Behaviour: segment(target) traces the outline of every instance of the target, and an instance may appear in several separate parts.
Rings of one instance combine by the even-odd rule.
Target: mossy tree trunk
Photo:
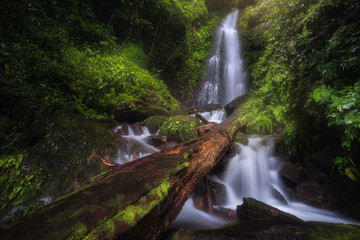
[[[217,131],[208,134],[203,137],[129,163],[122,166],[118,169],[111,170],[96,179],[87,186],[80,190],[53,202],[34,215],[26,218],[0,233],[1,239],[65,239],[70,238],[83,239],[148,239],[157,238],[163,231],[167,229],[180,211],[184,203],[197,183],[213,168],[226,152],[230,145],[229,139]]]

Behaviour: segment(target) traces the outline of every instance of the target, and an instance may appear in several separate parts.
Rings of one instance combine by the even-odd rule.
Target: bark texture
[[[163,231],[167,229],[180,211],[184,203],[196,185],[217,163],[227,151],[230,145],[230,141],[225,135],[218,131],[213,131],[198,139],[176,146],[124,165],[119,168],[108,171],[95,179],[88,185],[80,190],[53,202],[34,215],[26,218],[0,233],[1,239],[65,239],[69,238],[76,239],[156,239]]]

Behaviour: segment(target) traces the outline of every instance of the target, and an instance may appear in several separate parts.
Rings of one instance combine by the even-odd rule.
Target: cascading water
[[[149,155],[158,151],[159,150],[146,142],[147,138],[152,135],[146,127],[142,127],[140,131],[136,134],[132,127],[127,125],[119,125],[112,130],[116,132],[126,127],[128,134],[122,136],[124,140],[124,144],[118,152],[117,156],[116,163],[121,164]]]
[[[241,47],[237,28],[238,10],[234,10],[228,15],[226,17],[217,32],[216,39],[216,49],[214,54],[210,59],[208,64],[207,79],[204,83],[196,103],[199,105],[214,104],[212,103],[225,105],[237,97],[246,93],[247,91],[246,80],[247,76],[241,56]]]
[[[249,138],[248,146],[237,144],[240,150],[232,158],[228,160],[223,173],[217,176],[206,176],[209,180],[224,186],[225,192],[221,206],[213,206],[218,209],[222,207],[235,209],[237,205],[241,205],[244,197],[252,197],[296,216],[304,220],[345,223],[354,223],[353,221],[349,221],[334,213],[326,210],[320,209],[298,202],[293,201],[284,190],[284,185],[278,175],[278,170],[281,163],[274,155],[274,143],[270,136]],[[203,85],[201,92],[197,101],[198,105],[203,105],[215,103],[226,104],[235,98],[247,92],[246,79],[246,73],[244,70],[240,50],[240,44],[236,28],[236,24],[238,16],[238,10],[234,10],[226,17],[217,33],[215,54],[209,60],[207,79]],[[194,207],[191,195],[173,224],[173,227],[198,228],[216,228],[222,226],[230,221],[219,216],[203,212]],[[201,113],[205,118],[211,121],[221,122],[226,117],[219,112]]]

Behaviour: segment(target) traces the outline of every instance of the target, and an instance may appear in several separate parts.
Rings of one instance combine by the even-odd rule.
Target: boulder
[[[117,130],[117,133],[124,136],[125,134],[125,136],[129,134],[129,127],[130,127],[128,123],[122,123],[121,126],[122,127]]]
[[[198,112],[209,112],[219,110],[223,108],[221,105],[222,104],[207,104],[209,105],[199,106],[192,109],[191,110],[191,114]]]
[[[288,203],[284,197],[277,189],[273,188],[272,189],[272,193],[275,198],[283,204],[286,205],[288,205]]]
[[[166,135],[169,141],[174,141],[180,143],[188,141],[199,136],[197,130],[197,129],[200,125],[199,119],[195,117],[184,115],[180,115],[178,116],[170,117],[169,119],[165,121],[160,130],[160,135]]]
[[[157,148],[160,148],[160,146],[164,146],[167,142],[167,137],[165,136],[155,135],[154,135],[147,137],[145,140],[145,142]]]
[[[224,108],[227,114],[227,116],[230,116],[237,108],[248,100],[249,96],[248,94],[244,95],[243,95],[236,98],[225,106]]]
[[[308,204],[323,208],[329,208],[331,204],[332,198],[330,192],[326,186],[317,182],[308,181],[310,182],[303,182],[299,184],[296,188],[296,198]]]
[[[13,158],[17,166],[9,164],[2,173],[2,177],[7,188],[3,188],[0,194],[0,200],[3,204],[0,214],[0,224],[9,223],[15,221],[21,217],[25,216],[40,208],[45,203],[41,199],[48,196],[58,196],[65,195],[88,184],[93,177],[117,165],[113,162],[116,158],[118,150],[123,141],[121,137],[109,128],[98,121],[91,120],[78,113],[71,108],[66,108],[58,110],[51,115],[47,116],[47,122],[40,122],[29,127],[29,143],[25,153]],[[15,189],[20,189],[24,194],[17,194],[15,198],[10,199],[9,197]],[[21,183],[19,179],[25,179]]]
[[[134,104],[127,103],[123,103],[114,108],[111,112],[111,113],[115,118],[117,121],[122,122],[126,122],[133,123],[137,122],[142,121],[152,116],[161,115],[166,116],[170,115],[166,109],[159,106],[153,105],[144,106],[139,104],[137,106],[135,102],[136,107],[132,107],[133,105]]]
[[[296,224],[297,223],[303,223],[303,221],[295,216],[289,214],[271,206],[257,200],[253,198],[243,198],[243,204],[237,206],[236,211],[237,217],[241,220],[260,220],[264,219],[271,220],[275,220],[279,223],[281,222],[292,223]]]
[[[131,124],[131,127],[134,133],[134,135],[140,136],[141,135],[145,132],[143,132],[143,127],[140,122],[136,122],[138,123]]]
[[[210,179],[208,179],[208,183],[209,187],[211,200],[214,205],[225,205],[226,203],[226,187],[222,184],[214,181]]]
[[[209,123],[209,124],[199,126],[197,129],[199,136],[202,136],[211,131],[213,128],[214,127],[213,124]]]
[[[210,190],[209,183],[206,177],[205,177],[197,184],[193,192],[193,203],[195,207],[201,210],[210,213],[214,212],[213,211],[213,203]]]
[[[146,127],[147,127],[150,132],[150,133],[155,134],[161,127],[164,123],[169,117],[161,115],[157,115],[159,116],[153,116],[146,119],[141,123]]]
[[[240,131],[237,131],[234,136],[234,141],[235,141],[241,144],[246,145],[248,144],[248,136]]]
[[[215,208],[214,207],[213,212],[218,216],[220,216],[225,219],[232,221],[236,221],[236,211],[230,208],[227,208],[220,206]]]
[[[288,162],[284,162],[281,166],[279,172],[280,177],[289,185],[293,187],[297,185],[300,182],[301,178],[301,168],[296,165],[292,163]]]

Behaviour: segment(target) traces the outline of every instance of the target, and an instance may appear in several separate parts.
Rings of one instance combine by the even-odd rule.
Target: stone
[[[213,124],[209,123],[209,124],[199,126],[197,129],[199,136],[202,136],[211,131],[213,128],[214,127]]]
[[[237,108],[248,100],[249,95],[243,95],[236,98],[225,106],[224,108],[227,114],[227,116],[230,116]]]
[[[314,206],[324,208],[329,208],[331,204],[332,198],[330,192],[325,185],[319,183],[317,182],[309,181],[307,182],[303,182],[299,184],[296,188],[296,195],[297,199]]]
[[[155,134],[158,130],[159,132],[160,128],[169,117],[160,115],[156,116],[153,116],[146,119],[142,122],[143,126],[147,127],[150,133]]]
[[[207,104],[209,105],[205,105],[201,106],[191,109],[191,114],[198,112],[209,112],[219,110],[223,108],[220,104]]]
[[[120,122],[125,122],[134,123],[140,121],[142,121],[152,116],[161,115],[167,116],[169,115],[168,111],[164,108],[155,105],[141,106],[141,104],[140,104],[135,108],[131,106],[133,105],[129,103],[125,103],[119,105],[112,110],[111,114],[116,118],[114,119]]]
[[[288,162],[284,162],[281,166],[279,172],[280,177],[288,184],[293,187],[297,185],[300,182],[301,178],[301,168],[296,165],[292,163]]]
[[[155,135],[154,135],[147,137],[145,140],[145,142],[157,148],[159,148],[161,146],[165,145],[167,142],[167,137],[165,136]]]
[[[288,205],[288,203],[284,197],[277,189],[273,188],[272,189],[272,193],[274,197],[284,205]]]
[[[143,133],[143,128],[140,122],[136,122],[138,123],[131,124],[131,127],[135,135],[139,136],[143,134],[144,132]]]
[[[271,206],[257,200],[253,198],[243,198],[243,204],[237,206],[236,211],[237,217],[241,220],[262,220],[264,219],[269,220],[273,219],[278,222],[295,223],[303,223],[303,221],[295,216],[289,214]]]

